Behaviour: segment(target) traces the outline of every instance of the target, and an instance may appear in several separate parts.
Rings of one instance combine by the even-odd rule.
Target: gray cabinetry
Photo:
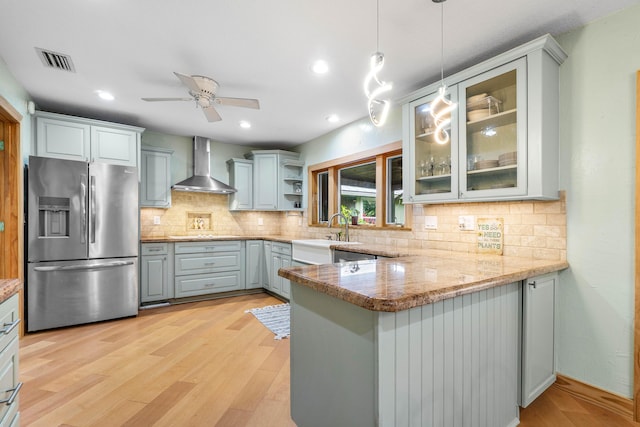
[[[278,295],[288,299],[290,295],[290,281],[278,275],[278,269],[292,266],[291,265],[291,244],[279,242],[272,242],[270,261],[271,266],[270,271],[271,277],[268,289]]]
[[[559,67],[567,56],[551,36],[543,36],[533,41],[446,78],[447,96],[458,105],[450,115],[451,124],[446,128],[451,140],[438,145],[433,119],[430,114],[430,103],[436,96],[441,83],[437,82],[413,93],[403,99],[403,182],[405,203],[539,199],[558,199],[559,181],[558,148],[559,142]]]
[[[229,177],[230,185],[238,191],[229,195],[229,210],[253,210],[253,199],[254,195],[253,188],[254,184],[253,179],[253,160],[239,159],[234,158],[227,161],[229,172]]]
[[[301,209],[302,193],[302,177],[303,163],[299,158],[299,153],[280,150],[254,150],[247,154],[247,158],[253,161],[253,210],[281,210],[288,211]]]
[[[272,250],[273,242],[269,241],[264,241],[263,245],[264,249],[263,264],[263,287],[268,290],[271,290],[272,278]]]
[[[173,244],[167,243],[141,243],[140,282],[140,299],[141,303],[145,303],[163,301],[173,298],[174,294],[173,283]]]
[[[166,149],[148,146],[143,146],[141,150],[141,180],[140,203],[140,207],[148,207],[167,208],[171,207],[171,158],[173,151]]]
[[[245,253],[244,242],[236,241],[218,241],[214,242],[199,242],[175,243],[175,297],[179,298],[245,289],[244,275],[245,261]]]
[[[0,304],[0,321],[3,325],[0,334],[0,389],[4,392],[3,399],[7,399],[0,406],[0,426],[19,425],[19,396],[22,383],[19,382],[19,359],[18,326],[20,322],[18,304],[18,295],[15,294]]]
[[[554,326],[555,288],[557,280],[557,273],[532,278],[523,282],[522,327],[522,364],[521,371],[522,385],[520,406],[526,407],[556,381],[554,345]]]
[[[143,128],[59,114],[37,111],[35,115],[35,143],[34,152],[36,156],[105,163],[137,167],[139,162],[140,138]]]
[[[263,287],[264,255],[264,244],[262,240],[248,240],[246,243],[246,256],[245,271],[246,289],[254,289]]]

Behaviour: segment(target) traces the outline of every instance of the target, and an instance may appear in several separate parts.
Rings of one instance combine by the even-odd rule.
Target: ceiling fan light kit
[[[165,101],[195,101],[196,105],[201,108],[205,116],[209,122],[214,122],[222,120],[222,118],[214,107],[214,104],[228,106],[232,106],[245,108],[260,109],[259,103],[258,99],[217,97],[216,94],[219,87],[218,82],[211,78],[199,75],[189,75],[173,72],[187,88],[191,98],[142,98],[142,100],[150,102]]]

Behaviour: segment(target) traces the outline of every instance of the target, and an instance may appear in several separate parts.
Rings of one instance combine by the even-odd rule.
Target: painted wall
[[[634,6],[556,38],[570,56],[561,68],[561,135],[561,185],[566,191],[567,219],[567,255],[571,268],[560,275],[561,283],[558,291],[557,358],[559,372],[596,386],[628,397],[632,396],[633,372],[634,262],[634,215],[636,71],[640,69],[640,28],[640,6]]]
[[[23,117],[20,127],[20,132],[22,156],[25,164],[30,154],[30,144],[32,132],[31,117],[27,111],[27,102],[31,99],[28,94],[11,73],[3,59],[0,56],[0,95],[4,97]]]

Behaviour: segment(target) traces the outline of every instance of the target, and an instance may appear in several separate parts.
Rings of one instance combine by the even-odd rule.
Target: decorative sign
[[[477,241],[478,249],[478,253],[487,253],[499,255],[503,255],[504,226],[504,222],[503,218],[478,218],[477,222],[478,232],[478,237]]]

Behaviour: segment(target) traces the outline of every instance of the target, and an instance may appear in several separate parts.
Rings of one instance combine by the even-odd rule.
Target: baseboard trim
[[[557,380],[552,386],[570,394],[575,397],[623,416],[633,421],[633,400],[595,387],[572,378],[557,374]]]

